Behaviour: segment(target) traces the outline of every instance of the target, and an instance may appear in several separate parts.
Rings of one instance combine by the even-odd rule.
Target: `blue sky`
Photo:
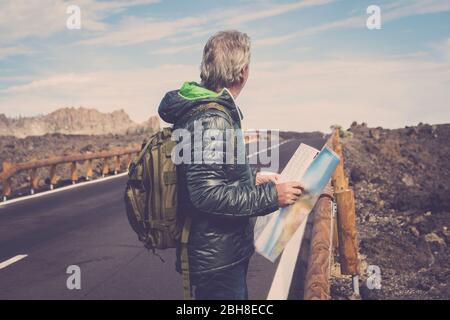
[[[420,122],[437,123],[450,122],[450,0],[431,0],[351,1],[347,0],[259,1],[242,0],[214,1],[137,0],[121,1],[6,0],[0,3],[0,112],[9,116],[42,114],[66,106],[94,107],[104,112],[124,108],[135,121],[141,122],[154,114],[161,98],[166,91],[177,88],[186,80],[198,80],[198,68],[204,43],[214,32],[225,29],[237,29],[248,33],[252,39],[252,59],[249,83],[237,101],[245,115],[244,125],[248,128],[275,128],[295,130],[327,130],[330,125],[337,123],[347,126],[353,121],[366,122],[371,126],[400,127]],[[377,5],[381,8],[382,30],[368,30],[366,26],[368,5]],[[81,30],[66,29],[67,8],[72,3],[81,8]]]

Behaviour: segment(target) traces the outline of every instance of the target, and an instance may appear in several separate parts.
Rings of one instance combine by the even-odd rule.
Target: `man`
[[[197,299],[248,299],[246,277],[249,260],[254,251],[254,236],[250,218],[271,213],[277,209],[294,203],[302,193],[300,182],[293,182],[277,184],[278,175],[261,174],[251,169],[245,157],[245,163],[217,162],[218,158],[224,159],[228,156],[223,151],[217,158],[217,152],[226,142],[223,134],[223,139],[203,139],[202,146],[203,162],[183,163],[177,167],[178,183],[178,213],[192,219],[187,247],[190,278]],[[174,129],[183,128],[194,134],[196,124],[200,123],[204,130],[217,130],[221,132],[241,129],[241,121],[242,115],[234,100],[244,87],[249,75],[250,53],[250,39],[246,34],[236,31],[224,31],[216,34],[209,39],[205,46],[201,66],[201,84],[190,82],[185,83],[180,90],[168,92],[163,99],[159,108],[159,114],[164,121],[174,124]],[[211,103],[218,105],[224,110],[209,108],[193,114],[193,110]],[[239,152],[235,143],[232,153],[235,161]],[[180,271],[180,248],[177,252],[177,270]],[[192,144],[191,153],[195,157],[195,144]]]

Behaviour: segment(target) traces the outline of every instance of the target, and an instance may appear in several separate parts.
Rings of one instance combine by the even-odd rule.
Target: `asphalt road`
[[[0,206],[0,263],[18,255],[28,256],[0,270],[0,299],[182,299],[182,278],[174,269],[175,254],[173,250],[167,250],[160,253],[165,262],[144,249],[129,226],[124,210],[123,193],[127,177],[123,176],[38,197]],[[255,253],[251,261],[248,275],[249,299],[265,299],[272,281],[276,266]],[[65,271],[69,265],[78,265],[81,269],[81,290],[68,290],[66,284],[69,275]],[[299,144],[299,140],[292,140],[280,146],[280,170],[284,167]],[[320,148],[321,138],[305,142]]]

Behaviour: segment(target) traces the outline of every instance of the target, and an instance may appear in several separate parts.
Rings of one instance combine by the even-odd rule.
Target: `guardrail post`
[[[359,288],[358,281],[359,269],[356,220],[354,193],[349,187],[349,181],[345,174],[344,167],[344,157],[342,147],[339,136],[339,129],[334,129],[332,142],[335,152],[339,155],[341,160],[333,175],[332,179],[335,190],[335,195],[337,207],[337,219],[339,259],[342,274],[353,275],[353,285],[355,294],[359,296]]]
[[[341,270],[343,274],[351,275],[355,276],[359,274],[358,261],[357,235],[356,228],[356,221],[355,206],[353,190],[348,189],[346,190],[340,191],[335,194],[338,208],[338,216],[339,242],[340,246],[339,247]]]
[[[37,168],[34,168],[30,170],[30,194],[34,194],[34,191],[38,188],[39,180],[37,173]]]
[[[76,183],[78,179],[77,170],[77,163],[78,162],[75,161],[71,162],[71,178],[72,184],[74,184]]]
[[[108,158],[106,157],[104,158],[103,159],[102,176],[103,177],[104,177],[109,173],[109,169]]]
[[[49,181],[50,179],[50,188],[52,191],[57,182],[56,169],[56,165],[52,165],[50,168]]]
[[[131,153],[127,155],[127,170],[130,164],[131,164],[132,158],[132,154]]]
[[[346,177],[345,178],[344,163],[344,155],[342,151],[342,145],[340,144],[339,137],[339,130],[335,130],[334,132],[333,143],[333,148],[336,153],[341,159],[336,169],[333,174],[332,178],[334,189],[337,192],[344,190],[348,188],[348,181]]]
[[[114,157],[114,174],[116,175],[120,170],[120,155],[119,157],[118,155]]]
[[[87,180],[91,180],[93,176],[92,159],[88,159],[87,161],[86,159],[86,178]]]
[[[6,201],[9,196],[11,195],[12,191],[10,178],[6,176],[2,179],[3,191],[3,201]],[[2,164],[3,169],[3,173],[5,173],[11,169],[13,165],[9,162],[8,161],[4,161]]]
[[[326,300],[330,299],[330,263],[332,244],[331,238],[332,212],[332,200],[328,197],[321,197],[317,202],[314,211],[313,226],[311,238],[310,253],[305,280],[304,293],[304,300]]]

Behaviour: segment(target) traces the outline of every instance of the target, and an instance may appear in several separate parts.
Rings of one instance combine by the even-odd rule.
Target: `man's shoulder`
[[[208,123],[210,127],[233,127],[233,120],[229,112],[226,107],[216,102],[210,102],[197,106],[198,109],[190,120],[190,122],[199,121]]]

